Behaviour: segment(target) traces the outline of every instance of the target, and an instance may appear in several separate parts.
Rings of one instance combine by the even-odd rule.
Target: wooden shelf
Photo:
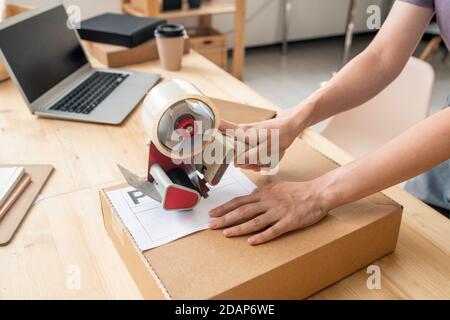
[[[212,16],[226,14],[234,14],[234,37],[232,74],[238,79],[242,79],[245,56],[245,32],[246,0],[234,0],[233,2],[224,0],[211,0],[208,2],[203,2],[200,8],[196,9],[191,9],[187,7],[187,1],[183,1],[184,5],[182,10],[168,11],[161,12],[161,0],[122,0],[122,8],[123,12],[132,15],[144,17],[147,16],[165,19],[167,20],[191,17],[200,17],[200,27],[211,27],[212,21]]]
[[[212,15],[229,14],[236,12],[236,7],[234,3],[230,3],[222,0],[212,0],[209,2],[203,3],[201,7],[197,9],[190,9],[186,7],[181,10],[177,10],[171,11],[160,12],[156,17],[164,19],[171,19],[191,17],[206,16]],[[145,16],[145,13],[135,8],[129,3],[124,3],[122,8],[124,12],[130,14],[140,16]]]

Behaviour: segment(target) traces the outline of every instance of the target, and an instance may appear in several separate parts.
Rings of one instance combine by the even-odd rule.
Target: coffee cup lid
[[[157,27],[155,31],[155,36],[166,37],[177,37],[184,36],[185,32],[185,29],[183,25],[170,23],[171,24],[163,24]]]

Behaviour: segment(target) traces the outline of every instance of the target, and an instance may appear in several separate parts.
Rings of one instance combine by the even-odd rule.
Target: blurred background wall
[[[339,35],[344,33],[349,0],[292,0],[292,10],[289,37],[290,41],[318,38]],[[281,40],[282,10],[282,0],[247,0],[246,44],[250,47],[277,43]],[[105,12],[121,12],[121,0],[64,0],[64,4],[74,4],[80,6],[83,19]],[[387,10],[388,1],[378,0],[358,0],[358,12],[355,23],[355,32],[367,32],[365,21],[367,17],[365,10],[371,4],[379,5],[383,10]],[[213,24],[219,30],[228,34],[231,40],[232,35],[230,31],[233,29],[233,19],[231,15],[213,17]],[[35,5],[49,1],[47,0],[6,0],[6,2]],[[196,21],[185,20],[184,23],[188,25]]]

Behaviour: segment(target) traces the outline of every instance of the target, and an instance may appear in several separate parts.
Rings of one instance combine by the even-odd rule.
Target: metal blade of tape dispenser
[[[128,184],[145,195],[159,202],[163,201],[162,200],[161,196],[154,185],[150,182],[145,179],[138,176],[134,174],[125,168],[118,164],[117,165],[123,176],[126,180]]]

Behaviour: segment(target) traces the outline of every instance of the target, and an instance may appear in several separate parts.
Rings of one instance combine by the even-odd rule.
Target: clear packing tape
[[[201,153],[206,144],[210,142],[218,131],[220,116],[218,111],[213,102],[191,83],[181,80],[170,80],[161,83],[151,90],[145,99],[144,104],[144,109],[142,113],[142,121],[151,141],[162,154],[173,159],[185,159],[193,157]],[[187,139],[180,139],[178,129],[186,129],[194,130],[193,134]],[[191,125],[189,128],[186,124]]]

